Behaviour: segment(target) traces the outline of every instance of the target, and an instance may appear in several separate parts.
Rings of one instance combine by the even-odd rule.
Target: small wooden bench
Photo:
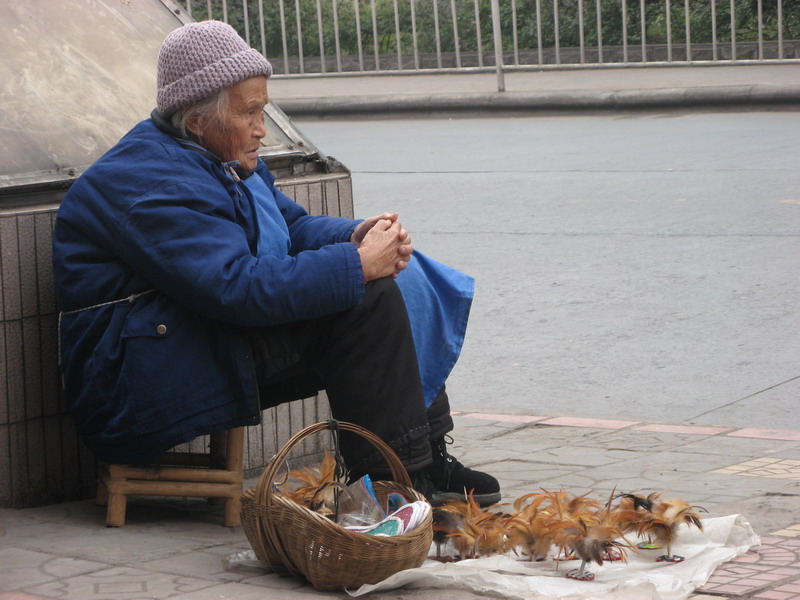
[[[185,497],[205,497],[224,500],[224,511],[223,524],[230,527],[240,525],[240,499],[243,489],[243,474],[244,426],[227,431],[210,435],[210,452],[168,452],[156,464],[144,465],[101,464],[96,493],[97,505],[106,506],[106,525],[110,527],[123,527],[125,522],[128,495],[176,496]]]

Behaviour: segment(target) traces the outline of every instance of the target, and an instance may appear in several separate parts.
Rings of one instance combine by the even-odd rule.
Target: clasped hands
[[[382,215],[371,217],[365,220],[358,225],[351,236],[350,241],[356,245],[360,256],[365,282],[384,277],[392,276],[396,278],[400,271],[406,268],[411,257],[413,250],[409,233],[399,224],[397,213],[383,213]]]

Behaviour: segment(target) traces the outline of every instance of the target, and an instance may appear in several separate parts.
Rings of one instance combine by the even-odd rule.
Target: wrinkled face
[[[268,101],[266,77],[258,76],[241,81],[228,89],[228,107],[221,120],[213,118],[203,126],[196,125],[190,128],[199,138],[203,146],[227,162],[238,160],[240,164],[239,170],[252,170],[256,167],[261,138],[266,136],[263,110]]]

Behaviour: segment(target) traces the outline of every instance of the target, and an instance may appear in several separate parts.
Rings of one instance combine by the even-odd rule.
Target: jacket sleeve
[[[151,191],[129,204],[119,229],[117,253],[155,287],[189,308],[211,318],[245,326],[266,326],[322,316],[351,308],[360,302],[364,293],[363,275],[357,250],[353,244],[323,242],[329,233],[325,228],[303,226],[303,220],[309,218],[301,207],[291,208],[293,220],[289,227],[298,229],[305,249],[283,258],[252,256],[243,228],[226,210],[226,205],[236,201],[226,197],[224,202],[212,200],[226,194],[216,178],[206,177],[187,181],[178,179],[173,183]],[[329,242],[346,234],[344,223],[327,228],[338,232]]]
[[[307,250],[314,250],[331,243],[347,242],[358,224],[362,221],[324,215],[310,215],[298,204],[290,198],[274,184],[274,178],[265,166],[256,172],[262,175],[275,199],[276,203],[288,225],[292,244],[292,254]]]

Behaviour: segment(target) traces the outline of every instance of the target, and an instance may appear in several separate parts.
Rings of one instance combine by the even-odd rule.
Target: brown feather
[[[299,504],[309,507],[317,494],[335,480],[336,462],[333,456],[326,451],[319,467],[306,467],[289,471],[286,481],[278,492]]]
[[[472,557],[478,555],[485,556],[504,552],[506,547],[506,537],[505,518],[490,510],[498,505],[484,509],[474,500],[473,493],[468,493],[466,502],[458,501],[453,501],[439,507],[445,513],[452,513],[461,517],[460,524],[444,536],[451,539],[461,558]]]
[[[701,519],[695,508],[682,499],[660,500],[654,504],[652,513],[645,515],[641,520],[637,528],[637,535],[650,535],[661,544],[667,547],[667,555],[671,557],[671,547],[677,536],[679,528],[683,523],[689,526],[695,526],[702,531],[703,527]]]

